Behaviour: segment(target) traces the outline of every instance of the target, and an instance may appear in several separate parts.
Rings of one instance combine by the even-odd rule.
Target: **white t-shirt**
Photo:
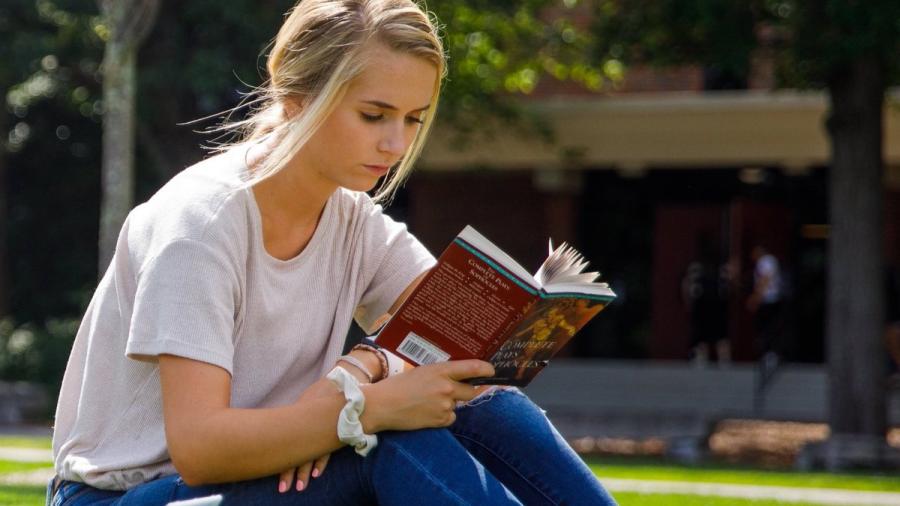
[[[434,264],[434,258],[402,225],[385,216],[366,194],[340,189],[330,196],[311,241],[297,257],[284,261],[270,256],[264,248],[260,214],[252,190],[241,185],[247,172],[243,149],[234,149],[194,165],[173,178],[148,201],[132,210],[122,228],[112,263],[99,284],[78,331],[61,388],[53,442],[56,472],[64,479],[84,482],[99,488],[123,490],[175,471],[166,448],[157,357],[165,352],[217,365],[231,373],[231,406],[243,408],[282,406],[295,401],[303,390],[326,374],[340,355],[352,318],[368,330],[416,277]]]

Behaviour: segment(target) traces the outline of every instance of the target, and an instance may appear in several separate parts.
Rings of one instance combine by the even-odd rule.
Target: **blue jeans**
[[[221,494],[223,505],[355,505],[368,504],[391,505],[534,505],[555,504],[578,505],[612,505],[616,504],[590,470],[566,443],[537,406],[517,390],[501,388],[457,409],[457,421],[448,428],[398,432],[391,431],[379,433],[379,445],[364,459],[347,446],[333,453],[323,474],[309,483],[303,492],[278,493],[278,476],[233,483],[193,487],[185,484],[178,475],[160,478],[125,491],[105,491],[75,482],[62,482],[51,501],[51,506],[118,505],[164,505],[170,502]]]

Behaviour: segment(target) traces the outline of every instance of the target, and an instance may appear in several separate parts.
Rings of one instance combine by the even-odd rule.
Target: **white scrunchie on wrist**
[[[365,456],[378,444],[377,436],[364,433],[360,419],[365,407],[365,398],[356,378],[342,367],[337,366],[325,377],[333,382],[344,395],[347,402],[342,409],[338,417],[337,434],[340,441],[353,447],[358,455]]]

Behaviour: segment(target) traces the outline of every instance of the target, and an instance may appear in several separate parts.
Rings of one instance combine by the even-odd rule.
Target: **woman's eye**
[[[424,123],[424,120],[418,118],[412,117],[407,117],[407,121],[411,123],[422,124]]]
[[[382,114],[374,114],[361,113],[362,119],[368,122],[375,122],[380,120],[384,117],[383,116]]]

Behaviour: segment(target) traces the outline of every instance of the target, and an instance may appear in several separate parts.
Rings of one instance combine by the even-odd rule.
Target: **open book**
[[[375,338],[378,344],[418,365],[448,360],[476,358],[491,362],[497,371],[495,377],[473,379],[473,384],[505,384],[523,386],[529,383],[574,334],[616,297],[607,284],[596,282],[597,272],[583,273],[588,264],[579,253],[564,243],[554,249],[551,242],[549,255],[536,274],[531,275],[508,255],[468,225],[442,253],[436,264]]]

